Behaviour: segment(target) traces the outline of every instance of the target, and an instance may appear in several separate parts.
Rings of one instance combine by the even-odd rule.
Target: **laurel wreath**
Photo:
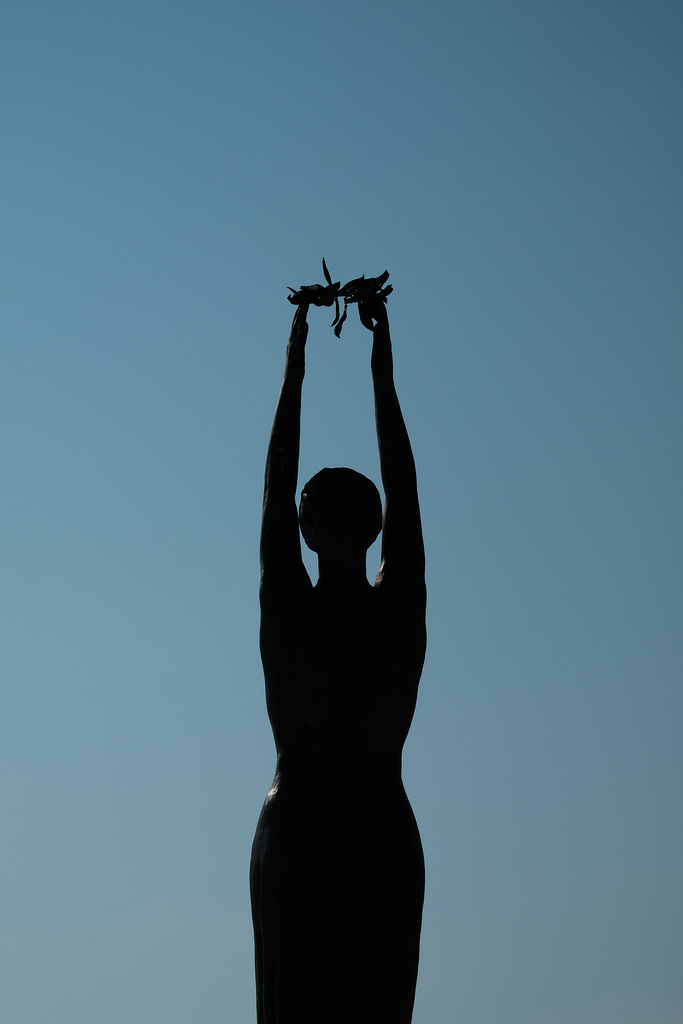
[[[356,303],[378,298],[386,303],[387,296],[392,292],[392,285],[385,285],[389,275],[389,270],[374,278],[366,278],[364,275],[348,282],[341,288],[339,282],[333,283],[324,258],[322,262],[323,273],[328,285],[317,284],[301,286],[298,290],[290,287],[288,300],[295,305],[335,306],[335,317],[331,325],[337,338],[341,335],[342,327],[347,317],[347,308],[350,303]],[[340,299],[344,299],[344,306],[340,316]]]

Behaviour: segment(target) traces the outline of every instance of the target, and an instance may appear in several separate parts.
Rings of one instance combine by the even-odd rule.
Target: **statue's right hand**
[[[374,296],[368,299],[361,300],[358,304],[359,314],[362,325],[372,332],[376,328],[373,319],[377,322],[377,325],[388,325],[388,320],[385,302],[381,297]]]

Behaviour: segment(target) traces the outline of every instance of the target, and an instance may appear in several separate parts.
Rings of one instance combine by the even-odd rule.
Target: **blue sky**
[[[683,1017],[681,879],[681,237],[681,9],[666,0],[351,4],[172,2],[27,2],[5,10],[0,45],[3,210],[1,332],[3,734],[1,740],[3,997],[11,1024],[212,1024],[255,1021],[247,871],[252,832],[275,765],[258,654],[258,539],[263,465],[292,311],[285,288],[319,280],[324,255],[336,280],[390,270],[396,378],[418,465],[428,561],[429,650],[403,771],[426,847],[427,889],[415,1024],[678,1024]],[[367,336],[353,315],[336,342],[325,311],[312,311],[303,412],[301,482],[323,465],[350,465],[378,480]]]

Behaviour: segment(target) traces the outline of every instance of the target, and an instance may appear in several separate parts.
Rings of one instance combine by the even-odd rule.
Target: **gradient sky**
[[[2,431],[2,889],[0,972],[7,1024],[251,1024],[256,1021],[247,876],[251,837],[275,765],[258,652],[258,541],[263,465],[291,317],[286,288],[321,280],[321,256],[336,280],[390,270],[396,379],[417,462],[428,560],[429,649],[403,772],[426,848],[427,888],[415,1024],[679,1024],[683,1020],[681,588],[682,8],[669,0],[606,0],[313,3],[25,0],[5,6],[0,34]],[[350,465],[379,481],[369,370],[369,339],[353,311],[339,342],[332,335],[329,310],[312,310],[304,397],[301,482],[323,465]]]

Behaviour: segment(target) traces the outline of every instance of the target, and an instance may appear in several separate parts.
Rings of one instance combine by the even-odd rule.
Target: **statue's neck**
[[[353,588],[368,585],[366,570],[366,554],[363,552],[357,556],[353,557],[336,558],[327,556],[319,556],[319,583],[328,586],[333,586]]]

